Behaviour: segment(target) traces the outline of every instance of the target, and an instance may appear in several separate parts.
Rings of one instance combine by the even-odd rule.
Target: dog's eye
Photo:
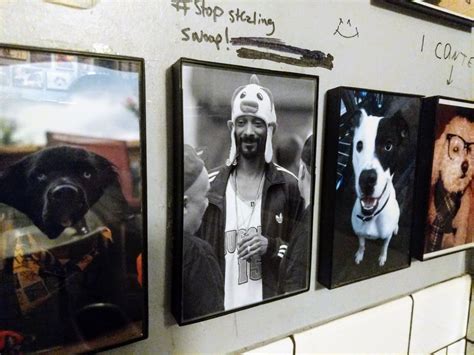
[[[47,176],[43,173],[39,174],[38,173],[37,177],[36,177],[38,181],[45,181],[47,178]]]
[[[393,144],[391,143],[386,143],[384,148],[385,148],[386,151],[391,151],[393,147]]]
[[[83,177],[87,179],[90,179],[92,175],[91,174],[90,172],[86,171],[83,173]]]
[[[261,101],[263,101],[263,95],[261,93],[257,93],[257,98]]]
[[[361,152],[363,148],[363,143],[362,141],[358,141],[356,145],[356,148],[358,152]]]
[[[240,96],[241,99],[245,98],[246,94],[245,92],[242,92]]]
[[[459,152],[459,147],[454,147],[453,150],[455,153]]]

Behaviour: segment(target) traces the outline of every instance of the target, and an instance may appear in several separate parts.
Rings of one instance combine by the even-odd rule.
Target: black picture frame
[[[0,240],[0,307],[2,311],[0,326],[6,345],[0,352],[29,352],[56,351],[74,353],[97,352],[148,338],[147,214],[145,88],[144,62],[142,58],[8,44],[0,44],[0,88],[3,93],[0,108],[1,131],[0,156],[0,206],[3,215]],[[37,204],[37,195],[44,199]],[[38,218],[37,210],[42,211],[42,217]],[[28,204],[21,202],[27,196]]]
[[[430,1],[422,0],[385,0],[388,2],[429,15],[435,17],[441,18],[456,24],[469,28],[474,26],[474,18],[471,16],[462,13],[453,9],[439,5],[439,4],[430,3]],[[473,6],[470,3],[469,6]]]
[[[411,262],[410,245],[413,208],[409,205],[413,197],[416,162],[418,122],[421,109],[421,96],[354,87],[338,87],[328,91],[326,95],[326,105],[321,197],[318,256],[318,282],[327,288],[331,289],[409,267]],[[360,253],[356,264],[356,253],[359,249],[354,227],[360,230],[368,230],[381,220],[381,216],[395,226],[396,221],[399,227],[399,233],[391,238],[385,260],[381,260],[383,243],[381,239],[374,240],[366,239],[365,253]],[[356,180],[361,182],[361,178],[355,178],[353,159],[354,141],[358,123],[372,118],[372,116],[389,118],[381,125],[381,120],[371,127],[365,126],[359,130],[360,141],[356,147],[361,155],[357,164],[360,177],[364,174],[364,185],[372,180],[372,195],[364,197],[366,207],[370,207],[364,212],[356,191]],[[382,143],[388,141],[387,149],[396,153],[389,159],[381,150],[373,151],[385,147]],[[369,194],[370,188],[359,185],[360,195]],[[392,166],[394,161],[398,162],[391,179],[387,178],[392,171],[385,167]],[[401,158],[408,152],[414,161]],[[396,196],[395,203],[388,200]],[[400,209],[399,218],[394,211]],[[368,178],[367,171],[373,170]],[[376,138],[381,144],[375,145]],[[360,110],[365,109],[366,116]],[[381,184],[385,175],[385,184]]]
[[[446,149],[451,145],[446,141],[447,134],[457,133],[464,136],[470,141],[469,134],[474,138],[474,102],[472,101],[441,96],[434,96],[423,99],[422,117],[420,123],[420,141],[419,159],[420,167],[417,178],[416,209],[419,213],[419,218],[415,219],[414,232],[417,237],[412,239],[413,256],[419,260],[423,261],[474,248],[474,226],[472,222],[474,214],[473,203],[469,204],[470,199],[474,199],[474,184],[461,177],[452,181],[445,179],[442,172],[458,165],[462,177],[462,163],[467,161],[468,175],[474,161],[469,162],[465,154],[460,154],[459,159],[446,159]],[[444,226],[442,230],[453,228],[453,232],[443,232],[437,246],[432,237],[436,234],[432,226],[439,224],[435,220],[438,214],[438,204],[435,204],[436,191],[440,192],[438,196],[444,196],[452,192],[459,183],[463,185],[458,187],[463,191],[459,198],[459,204],[452,216],[446,219],[452,221]],[[466,120],[458,120],[456,116],[466,117]],[[443,185],[438,185],[441,180]]]
[[[224,163],[229,153],[230,137],[226,122],[231,118],[231,95],[239,86],[248,84],[252,74],[257,75],[262,86],[267,87],[273,94],[279,129],[285,134],[278,138],[278,130],[273,140],[274,162],[278,148],[290,144],[287,140],[276,141],[294,135],[301,150],[306,134],[311,134],[316,138],[319,78],[316,76],[195,60],[181,57],[172,67],[173,81],[173,113],[170,117],[173,135],[171,158],[173,162],[172,177],[173,235],[173,269],[172,292],[172,312],[179,325],[191,324],[238,311],[301,293],[309,289],[312,232],[314,197],[314,173],[311,178],[310,204],[308,212],[307,237],[305,265],[304,287],[275,295],[267,298],[263,295],[260,301],[226,309],[221,305],[225,296],[219,298],[220,306],[216,312],[205,312],[193,317],[186,316],[185,308],[187,296],[183,270],[186,263],[183,256],[184,244],[183,212],[184,180],[184,144],[188,144],[191,136],[189,129],[190,123],[198,123],[198,137],[207,143],[191,144],[199,153],[209,170]],[[315,140],[309,147],[312,167],[315,163]],[[193,105],[197,108],[203,108],[200,114],[192,115]],[[201,239],[205,239],[202,224],[199,231]],[[225,267],[225,261],[218,261],[220,270]],[[201,121],[206,119],[213,124],[212,128]],[[217,248],[210,247],[215,257]],[[205,291],[206,287],[201,284],[199,291]],[[290,124],[289,117],[293,117],[294,125]],[[266,163],[265,176],[270,164]],[[220,285],[226,281],[223,275]],[[289,95],[286,100],[282,100],[285,94]],[[263,190],[267,183],[265,178]],[[188,82],[190,76],[192,72],[192,79]]]

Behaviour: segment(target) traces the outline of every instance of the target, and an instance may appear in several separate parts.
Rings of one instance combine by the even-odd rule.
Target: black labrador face
[[[35,225],[45,233],[50,239],[54,239],[60,235],[65,228],[73,225],[83,217],[92,205],[98,201],[107,187],[112,184],[118,182],[117,175],[113,165],[106,159],[98,155],[80,148],[65,146],[60,146],[45,149],[27,156],[9,167],[0,175],[0,202],[11,206],[28,215]]]

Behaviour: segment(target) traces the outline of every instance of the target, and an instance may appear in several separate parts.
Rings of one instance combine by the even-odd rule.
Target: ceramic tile
[[[293,347],[294,349],[293,343],[289,337],[283,339],[266,345],[249,351],[242,354],[247,355],[271,354],[274,355],[293,355]]]
[[[471,299],[469,315],[469,322],[467,334],[467,339],[468,339],[474,342],[474,288],[471,283]]]
[[[466,341],[467,340],[463,339],[447,347],[447,355],[463,355],[465,354],[466,346]]]
[[[411,297],[404,298],[351,315],[295,335],[296,349],[296,354],[311,353],[406,353],[408,348],[408,342],[412,303]]]
[[[432,355],[447,355],[447,348],[447,347],[440,350],[433,353]]]
[[[468,341],[467,344],[466,350],[466,354],[474,354],[474,343],[472,343]]]
[[[414,354],[423,353],[430,353],[442,348],[458,339],[462,338],[466,335],[471,281],[470,277],[466,275],[425,289],[413,294],[414,303],[412,332],[411,337],[410,352]]]

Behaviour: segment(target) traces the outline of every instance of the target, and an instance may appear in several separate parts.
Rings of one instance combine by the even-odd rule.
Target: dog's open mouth
[[[374,197],[364,196],[363,198],[362,196],[360,200],[362,211],[365,214],[369,214],[373,213],[376,209],[378,205],[379,199]]]

